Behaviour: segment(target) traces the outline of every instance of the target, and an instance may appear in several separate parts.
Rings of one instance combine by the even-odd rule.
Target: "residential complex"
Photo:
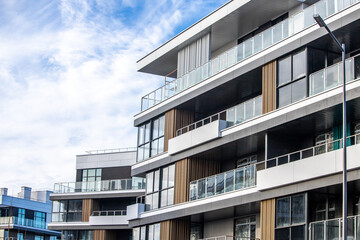
[[[133,205],[145,210],[129,219],[129,226],[133,228],[133,240],[193,240],[197,239],[276,240],[312,240],[341,239],[342,193],[342,72],[346,71],[347,91],[347,103],[348,203],[348,239],[360,239],[360,89],[360,0],[232,0],[176,36],[138,61],[138,71],[166,77],[164,85],[143,97],[141,101],[141,111],[135,116],[134,124],[138,129],[137,158],[131,169],[131,177],[146,177],[145,206],[140,203]],[[341,68],[341,53],[325,29],[319,27],[313,18],[313,14],[319,14],[341,42],[346,44],[346,69]]]
[[[89,151],[84,155],[78,155],[76,158],[76,178],[75,182],[65,183],[56,183],[54,189],[54,193],[49,196],[53,202],[52,211],[52,219],[49,228],[54,230],[58,230],[62,232],[61,240],[111,240],[122,239],[127,240],[131,239],[132,231],[128,224],[128,220],[131,216],[129,212],[142,211],[142,209],[135,209],[137,200],[139,202],[143,201],[141,197],[145,192],[145,178],[131,177],[131,166],[136,162],[136,148],[127,148],[125,149],[114,149]],[[133,208],[129,209],[130,204]]]
[[[14,196],[8,195],[8,188],[0,188],[0,240],[55,240],[60,239],[60,232],[49,230],[47,226],[51,219],[51,202],[49,198],[51,191],[46,190],[34,191],[29,187],[21,187],[21,192]]]

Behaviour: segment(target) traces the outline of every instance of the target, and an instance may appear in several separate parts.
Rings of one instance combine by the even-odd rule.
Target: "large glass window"
[[[45,228],[46,226],[46,214],[42,212],[34,212],[34,223],[35,227],[40,228]]]
[[[96,169],[83,169],[82,172],[82,190],[83,192],[94,191],[99,191],[101,187],[101,183],[102,169],[100,168]]]
[[[256,220],[255,216],[250,216],[252,217],[249,217],[238,219],[235,221],[235,238],[238,240],[243,240],[256,239]]]
[[[306,194],[299,194],[301,195],[287,196],[289,197],[280,198],[276,200],[276,219],[275,240],[282,240],[286,239],[291,240],[305,240],[305,228],[306,220],[305,216],[306,210]]]
[[[160,240],[160,223],[156,223],[158,224],[155,224],[133,228],[133,240]]]
[[[18,221],[20,225],[24,225],[25,223],[25,209],[19,208],[18,211]]]
[[[169,166],[161,168],[155,171],[151,172],[146,175],[147,182],[145,202],[147,205],[147,210],[156,209],[160,207],[168,206],[169,205],[173,205],[174,201],[174,186],[175,164]]]
[[[61,201],[53,201],[52,216],[52,222],[81,222],[82,220],[82,200],[63,200]]]
[[[277,82],[278,90],[278,107],[282,107],[294,102],[298,101],[306,97],[307,97],[307,70],[306,49],[286,57],[278,60],[278,84]]]
[[[141,161],[153,156],[156,156],[164,151],[164,145],[165,123],[165,117],[164,115],[151,121],[138,127],[138,144],[137,161]]]

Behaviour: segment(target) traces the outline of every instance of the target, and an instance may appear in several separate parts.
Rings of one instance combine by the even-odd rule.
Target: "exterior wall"
[[[160,233],[160,239],[163,240],[175,240],[173,239],[180,240],[188,240],[190,235],[190,223],[189,221],[181,220],[169,220],[167,221],[161,222]]]
[[[261,238],[259,239],[274,240],[275,220],[275,199],[271,199],[267,200],[261,201],[260,220],[260,228]]]
[[[226,236],[224,235],[233,236],[234,234],[234,219],[232,218],[228,219],[225,219],[209,222],[204,223],[204,238],[207,238],[221,236]]]
[[[276,61],[274,61],[267,64],[262,67],[262,113],[264,114],[268,112],[272,111],[276,109]]]
[[[129,151],[127,152],[112,153],[100,154],[96,154],[80,155],[76,156],[76,169],[102,168],[118,167],[123,166],[130,166],[136,163],[136,151]]]
[[[89,222],[89,219],[93,211],[98,210],[99,206],[97,201],[92,199],[83,199],[82,214],[82,222]]]

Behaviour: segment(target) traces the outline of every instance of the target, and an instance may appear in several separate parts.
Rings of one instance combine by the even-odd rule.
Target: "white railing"
[[[342,62],[338,62],[340,63],[335,64],[311,74],[310,77],[310,95],[315,95],[325,91],[336,87],[342,85],[343,81],[343,67]],[[355,65],[355,61],[360,61],[360,54],[355,56],[347,59],[345,64],[346,74],[346,81],[348,82],[354,80],[358,78],[360,73],[356,69]]]
[[[225,172],[200,179],[190,182],[190,201],[200,199],[235,191],[240,191],[252,187],[256,185],[256,171],[264,168],[264,162],[259,163],[235,169]]]
[[[0,226],[13,225],[18,225],[31,227],[35,228],[46,229],[46,222],[42,221],[36,221],[32,219],[20,218],[13,216],[9,216],[11,217],[0,217]]]
[[[106,191],[129,190],[138,190],[145,189],[146,182],[145,178],[134,177],[131,179],[127,179],[107,180],[87,182],[75,182],[55,183],[54,188],[54,193],[63,193],[84,192],[95,192]]]
[[[94,150],[90,150],[86,151],[86,153],[91,154],[98,154],[113,153],[128,152],[132,151],[136,151],[138,149],[135,147],[129,147],[127,148],[118,148],[110,149]]]
[[[310,240],[342,240],[342,218],[337,218],[339,219],[334,219],[314,222],[310,223],[309,228],[310,235]],[[348,226],[347,235],[347,239],[356,240],[360,240],[360,215],[356,216],[352,216],[347,218]]]
[[[181,92],[238,63],[241,62],[259,52],[264,50],[289,37],[305,29],[314,24],[316,24],[313,18],[313,14],[317,13],[325,19],[330,16],[360,1],[360,0],[345,0],[341,1],[335,0],[321,0],[305,9],[297,14],[285,20],[266,30],[229,50],[205,64],[197,68],[185,75],[168,83],[143,97],[141,101],[141,111],[144,111]]]
[[[127,215],[127,211],[125,210],[109,210],[105,211],[94,211],[92,212],[92,216],[123,216]]]
[[[227,122],[226,127],[228,127],[239,124],[245,121],[249,120],[253,118],[261,115],[262,111],[262,95],[260,95],[235,106],[215,114],[181,128],[176,131],[176,136],[180,135],[198,128],[217,120],[223,120]]]
[[[326,141],[325,143],[314,146],[297,151],[287,154],[282,155],[277,157],[268,159],[266,162],[266,168],[274,167],[280,165],[307,158],[310,157],[329,152],[342,148],[343,144],[342,143],[342,139],[343,138],[331,141]],[[354,134],[356,135],[348,136],[346,142],[347,142],[347,146],[358,144],[360,143],[360,134]]]

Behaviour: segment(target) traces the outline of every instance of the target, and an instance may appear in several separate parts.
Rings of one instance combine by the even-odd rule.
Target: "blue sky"
[[[75,173],[75,154],[84,154],[85,150],[136,146],[136,130],[133,126],[133,117],[139,110],[141,97],[161,85],[164,79],[136,72],[136,61],[178,33],[228,1],[226,0],[60,0],[53,1],[30,0],[0,0],[0,162],[1,166],[0,187],[10,187],[10,194],[18,191],[20,186],[27,185],[35,189],[52,188],[55,182],[73,181]]]

